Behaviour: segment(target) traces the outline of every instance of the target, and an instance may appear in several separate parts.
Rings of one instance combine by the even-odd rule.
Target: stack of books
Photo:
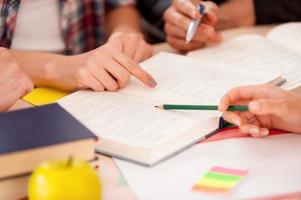
[[[37,165],[45,161],[51,160],[66,159],[70,157],[78,158],[92,162],[96,159],[94,148],[95,143],[97,139],[95,135],[80,123],[61,107],[57,104],[50,104],[50,105],[5,113],[0,113],[0,199],[17,199],[25,197],[27,193],[27,185],[30,175]]]

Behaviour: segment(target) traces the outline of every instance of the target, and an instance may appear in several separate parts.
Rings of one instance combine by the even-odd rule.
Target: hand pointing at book
[[[224,114],[224,119],[241,127],[240,128],[241,132],[250,134],[254,137],[260,137],[267,136],[269,133],[268,129],[272,128],[284,130],[297,133],[301,133],[301,97],[295,94],[267,84],[262,85],[252,86],[244,86],[233,89],[229,92],[221,99],[219,108]],[[226,111],[230,104],[243,105],[248,105],[250,111],[246,112],[230,112]]]
[[[131,75],[139,80],[148,87],[156,87],[156,82],[150,74],[145,71],[133,60],[121,52],[117,50],[114,46],[108,43],[87,53],[71,56],[61,56],[57,59],[53,59],[52,63],[48,65],[48,76],[50,80],[48,84],[49,85],[66,90],[70,90],[85,89],[89,88],[98,92],[106,90],[109,91],[115,91],[126,86],[129,81]]]
[[[201,17],[201,15],[197,7],[200,1],[178,0],[174,0],[172,4],[166,11],[164,14],[165,26],[165,31],[167,35],[166,41],[173,47],[179,50],[184,51],[188,51],[200,48],[204,46],[208,43],[216,43],[221,41],[221,35],[215,31],[214,26],[217,21],[216,13],[218,8],[217,5],[210,1],[202,2],[201,3],[205,8],[205,13],[199,26],[190,44],[186,44],[185,39],[186,33],[188,29],[190,22],[194,19]]]

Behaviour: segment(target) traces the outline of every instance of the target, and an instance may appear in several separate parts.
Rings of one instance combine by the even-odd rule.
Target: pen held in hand
[[[202,16],[196,19],[193,19],[189,25],[186,36],[186,44],[189,44],[193,38],[201,21],[203,16],[205,13],[205,8],[201,3],[198,7],[198,9],[201,15]]]
[[[155,106],[155,108],[166,110],[204,110],[211,111],[209,110],[215,111],[213,110],[218,110],[218,106],[214,105],[186,105],[168,104],[165,104],[161,105]],[[249,110],[247,106],[242,106],[230,105],[227,110],[230,111],[247,111]]]

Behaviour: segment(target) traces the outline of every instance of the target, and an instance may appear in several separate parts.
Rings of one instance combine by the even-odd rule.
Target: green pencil
[[[162,104],[164,105],[159,105],[154,107],[165,110],[218,110],[218,106],[214,105],[185,105],[167,104]],[[230,107],[229,105],[228,111],[248,111],[248,107],[246,106],[239,106],[231,105]]]

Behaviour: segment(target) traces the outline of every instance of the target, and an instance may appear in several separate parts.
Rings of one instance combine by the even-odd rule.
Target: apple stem
[[[70,167],[73,161],[73,157],[71,155],[68,159],[66,166],[69,167]]]

